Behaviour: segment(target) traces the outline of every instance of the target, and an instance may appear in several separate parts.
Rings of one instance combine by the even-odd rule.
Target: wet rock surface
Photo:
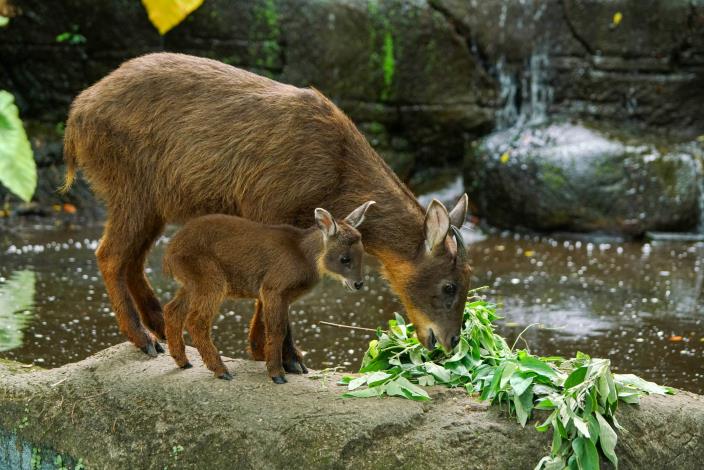
[[[292,462],[307,468],[386,468],[394,466],[409,468],[434,466],[441,462],[444,468],[510,469],[532,467],[549,449],[549,436],[536,431],[530,424],[524,429],[496,409],[480,403],[458,391],[435,390],[432,401],[424,404],[397,399],[342,399],[338,373],[314,372],[307,376],[289,376],[289,384],[278,386],[271,383],[262,363],[232,359],[224,361],[236,375],[230,383],[213,378],[193,349],[187,350],[195,367],[185,371],[176,368],[171,358],[163,354],[152,361],[125,342],[78,363],[51,370],[20,372],[0,363],[0,428],[6,431],[14,430],[18,439],[54,450],[91,468],[290,468]],[[617,419],[628,430],[620,435],[617,453],[622,468],[697,468],[704,455],[704,397],[684,392],[672,397],[646,397],[640,406],[621,406]]]
[[[492,134],[474,146],[466,158],[465,177],[468,193],[477,206],[478,215],[493,225],[501,227],[523,227],[536,230],[595,231],[641,236],[647,230],[673,231],[690,231],[696,229],[698,223],[700,190],[704,152],[697,142],[675,143],[653,138],[645,139],[617,133],[612,129],[603,130],[587,125],[564,122],[510,129]]]

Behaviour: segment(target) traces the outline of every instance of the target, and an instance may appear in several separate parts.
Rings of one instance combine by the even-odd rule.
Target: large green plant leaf
[[[25,201],[29,201],[34,193],[37,182],[37,172],[32,150],[12,95],[8,91],[0,90],[0,182],[12,192]]]

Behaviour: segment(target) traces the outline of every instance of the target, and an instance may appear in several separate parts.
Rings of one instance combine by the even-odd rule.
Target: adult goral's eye
[[[456,284],[452,283],[448,283],[443,286],[443,290],[446,294],[450,295],[454,295],[457,290],[457,288]]]
[[[341,255],[340,262],[343,264],[348,264],[351,262],[351,258],[349,256],[345,255],[343,255],[342,257]]]

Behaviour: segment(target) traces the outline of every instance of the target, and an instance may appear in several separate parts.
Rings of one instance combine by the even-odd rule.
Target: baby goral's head
[[[323,234],[324,242],[324,248],[318,262],[320,271],[341,279],[346,287],[351,290],[360,290],[363,286],[363,280],[362,267],[364,251],[360,232],[356,228],[363,222],[367,209],[376,202],[368,201],[354,210],[343,220],[335,220],[327,210],[320,208],[315,209],[315,216],[316,224]]]

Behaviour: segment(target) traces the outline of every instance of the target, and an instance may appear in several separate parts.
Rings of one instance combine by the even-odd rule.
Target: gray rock
[[[88,468],[210,468],[395,468],[502,469],[531,468],[549,451],[549,435],[537,432],[531,423],[524,428],[498,410],[469,397],[461,390],[435,389],[432,402],[420,403],[399,399],[342,399],[338,374],[311,371],[309,376],[290,376],[288,385],[272,385],[261,362],[224,359],[236,376],[230,383],[213,378],[192,348],[187,351],[195,367],[186,371],[178,369],[167,354],[151,360],[126,342],[103,351],[83,361],[52,370],[27,371],[16,364],[0,364],[0,439],[13,439],[14,447],[0,441],[0,450],[26,449],[20,443],[51,449],[73,462],[80,460]],[[704,397],[685,392],[672,396],[644,397],[640,406],[620,405],[617,419],[627,431],[621,433],[616,451],[622,468],[697,468],[704,457]]]
[[[627,134],[600,130],[584,125],[559,123],[497,132],[475,145],[466,160],[465,181],[468,193],[476,205],[480,217],[499,227],[521,227],[538,230],[598,231],[639,235],[648,230],[676,231],[693,229],[697,226],[703,151],[697,143],[677,144],[655,139],[634,139]]]

